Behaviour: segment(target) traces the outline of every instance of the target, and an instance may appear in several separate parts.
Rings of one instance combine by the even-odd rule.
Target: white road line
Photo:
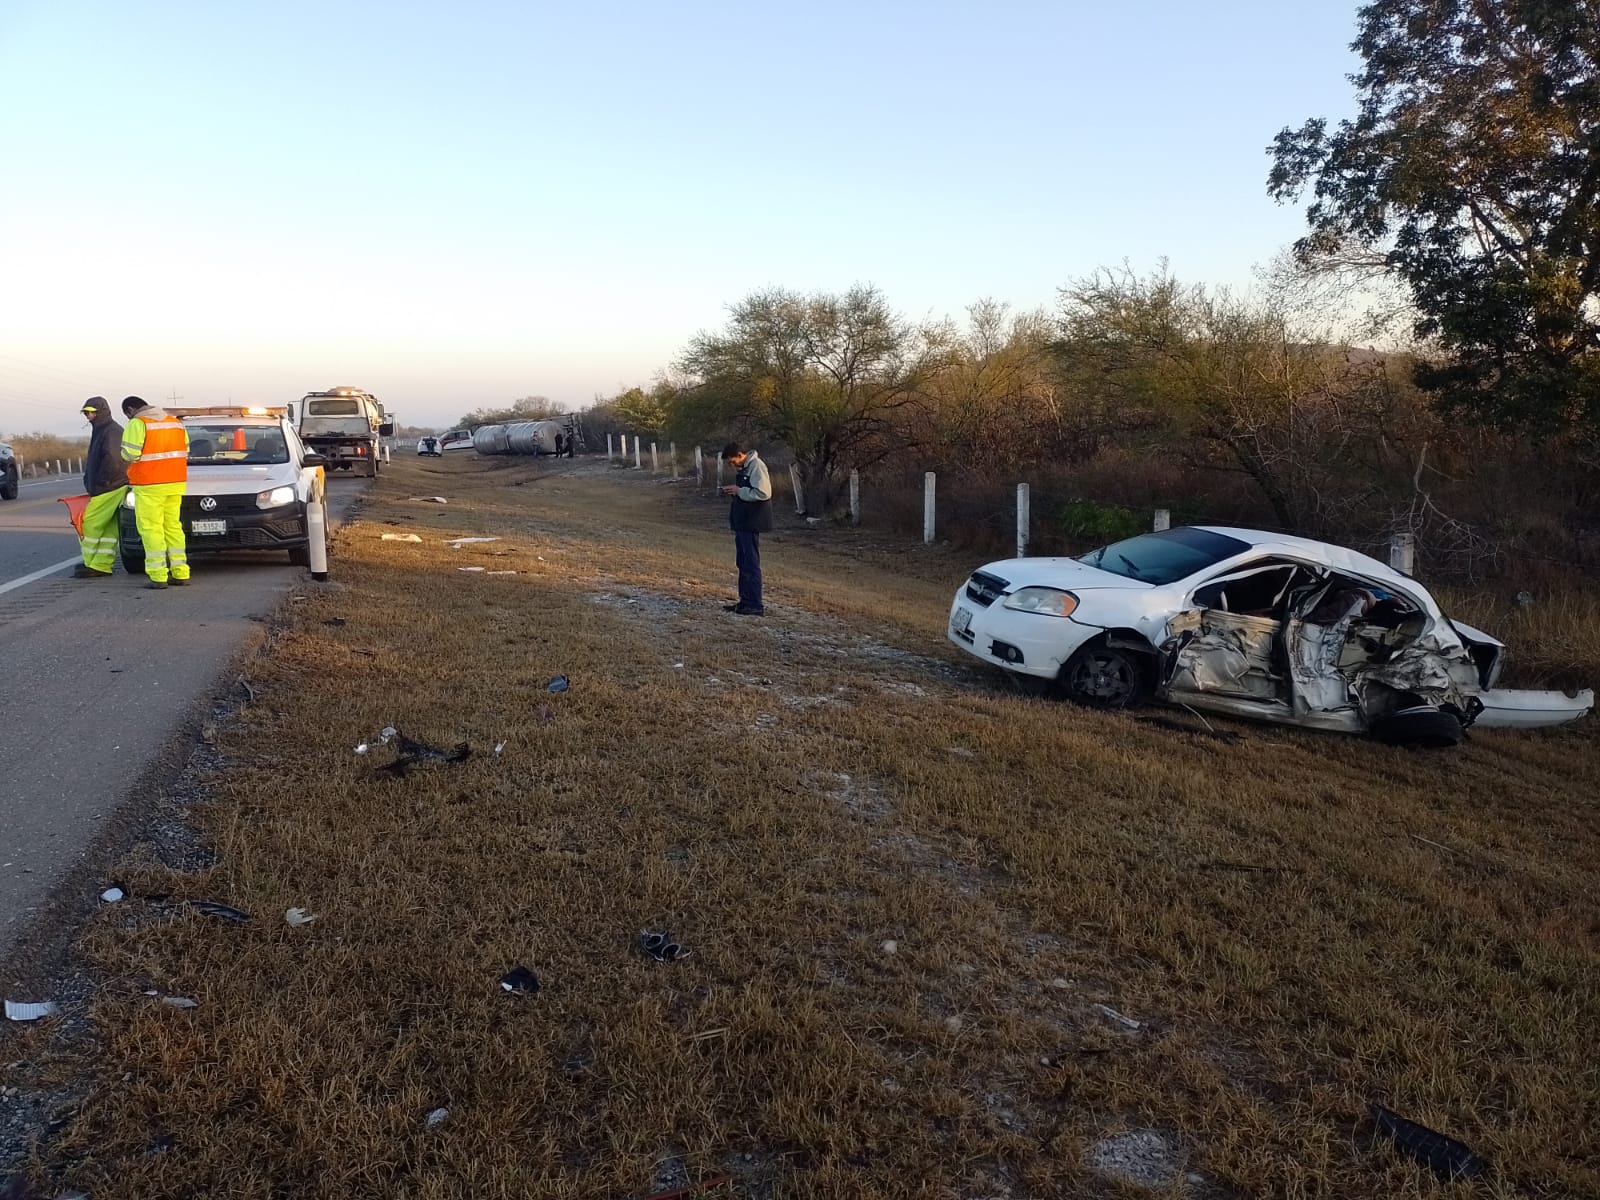
[[[61,476],[38,480],[20,481],[18,487],[30,487],[45,486],[53,484],[59,486],[65,483],[78,483],[78,477]]]
[[[53,565],[35,571],[29,574],[0,585],[0,594],[10,591],[42,578],[65,568],[82,562],[82,556],[78,555]]]

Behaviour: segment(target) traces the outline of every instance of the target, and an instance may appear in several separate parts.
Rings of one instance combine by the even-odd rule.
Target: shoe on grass
[[[765,612],[764,608],[757,608],[749,607],[741,604],[732,607],[729,611],[731,611],[737,615],[752,616],[764,616]]]

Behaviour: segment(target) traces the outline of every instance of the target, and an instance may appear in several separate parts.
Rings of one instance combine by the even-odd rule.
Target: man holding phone
[[[759,541],[760,533],[772,530],[771,504],[772,492],[768,470],[756,452],[744,448],[737,442],[730,442],[722,451],[722,459],[736,470],[735,483],[721,487],[720,492],[731,497],[730,526],[734,533],[739,583],[739,601],[735,604],[725,606],[725,611],[748,616],[764,616]]]

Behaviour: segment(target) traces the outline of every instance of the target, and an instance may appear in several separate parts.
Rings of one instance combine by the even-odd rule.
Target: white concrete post
[[[791,464],[789,470],[795,508],[797,515],[804,515],[806,511],[801,475],[798,464]]]
[[[1154,511],[1152,527],[1152,531],[1156,532],[1165,531],[1170,528],[1170,510],[1166,509],[1158,509]]]
[[[61,460],[56,460],[55,465],[56,474],[64,473]]]
[[[697,445],[694,452],[696,485],[700,486],[704,484],[704,476],[703,453],[702,448]]]
[[[851,523],[859,526],[861,516],[860,499],[860,478],[858,470],[852,469],[849,480],[849,499]]]
[[[606,439],[606,444],[607,448],[606,453],[608,462],[612,461],[613,457],[613,435],[607,432]]]
[[[924,507],[924,543],[929,546],[934,542],[935,534],[935,513],[936,473],[928,470],[925,474]]]
[[[1415,576],[1415,535],[1410,531],[1392,533],[1389,545],[1388,563],[1391,568],[1407,576]]]
[[[716,475],[716,483],[719,490],[724,484],[724,461],[722,453],[719,451],[717,458]]]
[[[1017,558],[1024,558],[1027,554],[1030,532],[1030,485],[1025,482],[1017,484],[1016,503],[1016,534]]]
[[[642,440],[639,435],[634,435],[634,447],[635,469],[642,469],[642,462],[641,458],[642,454]]]
[[[675,442],[669,443],[669,456],[671,463],[672,476],[675,481],[680,477],[679,462],[677,458]]]
[[[657,449],[658,443],[652,442],[651,446],[652,454],[652,473],[659,474],[659,469],[658,454]]]
[[[308,556],[312,579],[319,582],[328,580],[327,541],[327,529],[325,496],[319,486],[307,507]]]

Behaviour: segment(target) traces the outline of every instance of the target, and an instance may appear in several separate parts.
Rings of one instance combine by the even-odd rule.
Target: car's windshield
[[[1248,550],[1249,544],[1229,536],[1195,528],[1180,528],[1130,538],[1093,551],[1078,560],[1096,568],[1131,579],[1156,585],[1171,583]]]
[[[289,461],[288,447],[281,428],[271,425],[234,423],[220,421],[203,424],[185,424],[190,439],[188,460],[191,464],[212,465],[243,463],[254,465],[282,464]]]

